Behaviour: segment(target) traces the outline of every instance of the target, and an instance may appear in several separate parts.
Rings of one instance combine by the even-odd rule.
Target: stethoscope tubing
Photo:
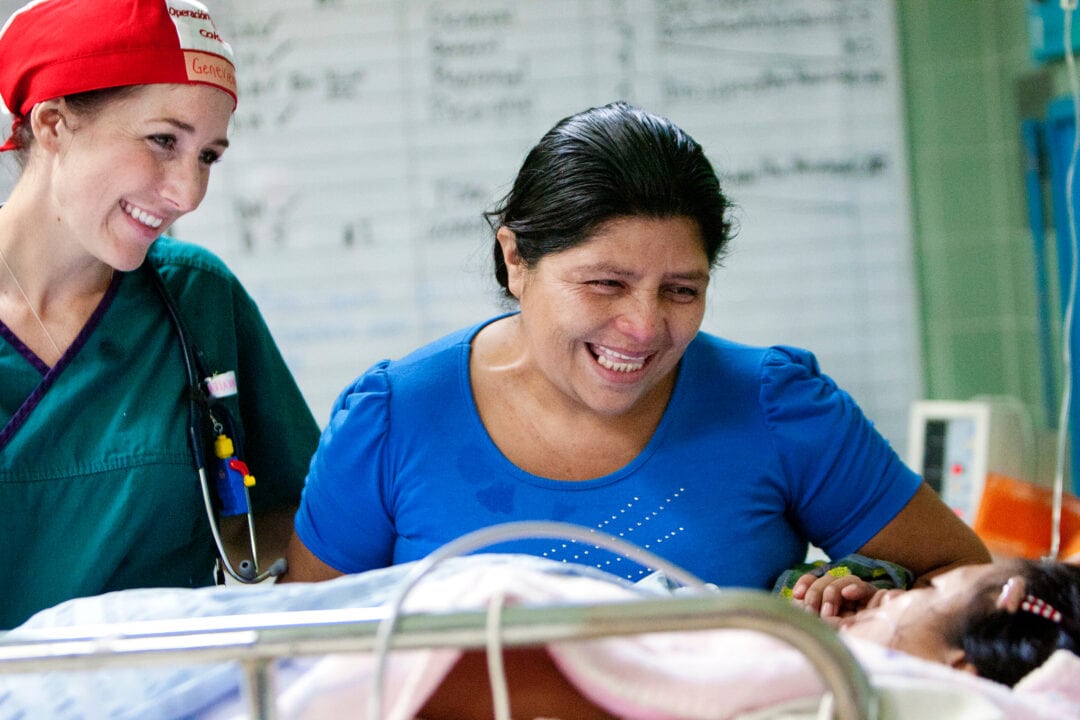
[[[243,560],[238,568],[234,567],[225,548],[213,502],[212,495],[207,474],[203,443],[199,430],[203,414],[199,406],[200,399],[206,402],[206,396],[200,384],[200,375],[197,370],[201,365],[197,351],[191,343],[175,303],[156,267],[148,259],[144,264],[163,303],[179,340],[186,376],[188,412],[188,440],[201,491],[210,529],[222,569],[236,581],[246,584],[254,584],[284,573],[286,567],[284,559],[278,560],[265,570],[259,571],[254,519],[248,489],[244,488],[247,501],[247,520],[253,560]]]

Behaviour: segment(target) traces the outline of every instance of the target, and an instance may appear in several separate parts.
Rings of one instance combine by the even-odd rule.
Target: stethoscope
[[[143,264],[165,306],[180,343],[186,374],[188,413],[188,438],[194,464],[196,468],[205,508],[218,556],[215,576],[222,582],[222,571],[237,581],[246,584],[256,583],[284,574],[287,568],[286,559],[279,558],[263,571],[259,567],[254,517],[250,498],[250,489],[256,481],[240,458],[241,452],[232,439],[234,435],[232,418],[222,399],[236,394],[235,374],[231,371],[211,373],[201,351],[189,338],[175,303],[156,267],[148,260]],[[223,543],[218,516],[219,511],[222,516],[246,515],[252,560],[244,559],[234,568]],[[208,477],[201,428],[206,422],[213,429],[216,470],[214,486],[217,504]]]

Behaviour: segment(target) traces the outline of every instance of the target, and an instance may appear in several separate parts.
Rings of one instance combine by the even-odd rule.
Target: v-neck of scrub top
[[[116,295],[124,273],[114,272],[112,279],[102,298],[80,332],[55,365],[50,367],[20,339],[15,334],[4,322],[0,319],[0,336],[17,352],[4,354],[8,357],[2,358],[2,374],[4,381],[0,387],[0,409],[17,407],[14,413],[7,418],[0,433],[0,452],[7,445],[10,439],[26,421],[27,416],[40,404],[42,398],[76,356],[98,326]]]

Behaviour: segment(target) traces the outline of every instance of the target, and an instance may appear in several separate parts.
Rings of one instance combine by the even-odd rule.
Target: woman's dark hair
[[[120,86],[71,94],[64,97],[65,104],[81,116],[92,116],[98,112],[109,102],[127,95],[140,86]],[[29,155],[30,148],[34,141],[33,132],[27,117],[20,117],[14,125],[13,135],[16,146],[15,155],[19,165],[24,168]]]
[[[1026,580],[1026,593],[1041,599],[1061,613],[1060,623],[1024,610],[1012,612],[996,607],[996,599],[1001,591],[1000,585],[978,594],[966,617],[952,629],[954,636],[947,639],[952,646],[962,648],[967,662],[972,663],[978,675],[1004,684],[1011,687],[1031,671],[1038,667],[1057,649],[1064,649],[1080,655],[1080,566],[1061,563],[1021,561],[1018,574]]]
[[[545,256],[582,244],[602,224],[614,218],[640,216],[659,218],[685,216],[698,222],[710,268],[718,262],[732,233],[729,202],[721,190],[717,177],[701,146],[672,122],[620,101],[566,117],[549,130],[527,155],[511,189],[495,208],[483,214],[494,231],[504,226],[516,234],[518,253],[526,266],[531,266]],[[507,270],[498,241],[494,247],[495,278],[508,296]]]

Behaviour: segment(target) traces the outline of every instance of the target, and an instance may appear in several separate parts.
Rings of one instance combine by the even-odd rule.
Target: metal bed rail
[[[180,665],[238,661],[243,669],[252,718],[275,719],[274,661],[278,658],[379,651],[378,627],[391,620],[391,609],[381,608],[283,612],[142,622],[66,629],[59,628],[17,638],[0,638],[0,673],[83,671],[151,663]],[[758,631],[784,641],[805,655],[821,676],[833,699],[834,717],[843,720],[875,720],[878,716],[877,697],[865,672],[832,630],[814,617],[767,593],[751,590],[728,590],[702,595],[587,604],[513,606],[502,609],[500,636],[503,646],[513,647],[643,633],[728,628]],[[485,647],[487,615],[485,609],[459,612],[403,613],[393,619],[395,630],[389,639],[389,649],[442,648],[478,649]]]

